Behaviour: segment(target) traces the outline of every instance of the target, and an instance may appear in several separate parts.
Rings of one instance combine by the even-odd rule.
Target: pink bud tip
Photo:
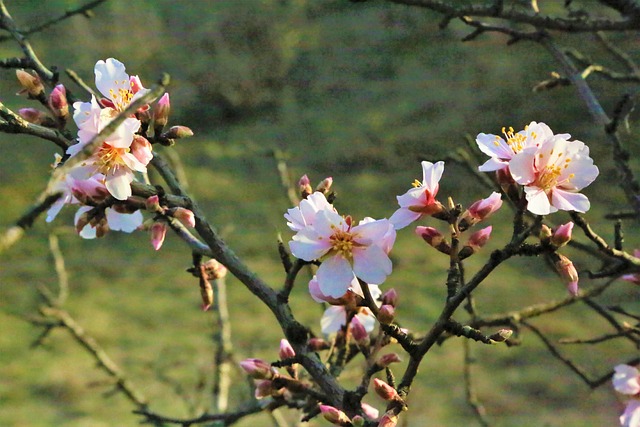
[[[400,398],[396,390],[391,386],[385,382],[375,377],[373,381],[374,389],[378,395],[386,401],[392,401]]]
[[[401,360],[399,356],[395,353],[389,353],[380,357],[380,358],[377,363],[379,365],[383,367],[387,367],[388,366],[392,363],[397,363],[401,362]]]
[[[254,379],[267,379],[265,380],[273,379],[277,372],[270,364],[261,359],[253,358],[243,360],[239,363],[242,369]]]
[[[393,288],[392,288],[388,290],[382,295],[382,303],[385,304],[392,305],[390,306],[396,307],[398,299],[398,295],[397,291]]]
[[[193,228],[195,227],[195,218],[194,214],[191,210],[180,207],[177,207],[172,215],[186,226]]]
[[[288,359],[294,357],[295,357],[296,353],[291,345],[288,340],[284,339],[282,339],[280,343],[279,356],[281,360]]]
[[[377,318],[381,323],[386,324],[390,324],[393,320],[395,316],[395,311],[394,307],[388,304],[384,304],[380,307]]]
[[[559,226],[555,229],[551,238],[551,243],[558,248],[563,246],[567,244],[571,240],[572,236],[572,230],[575,224],[571,221],[567,223]]]
[[[364,326],[357,317],[354,316],[350,323],[351,332],[353,337],[355,341],[359,343],[365,343],[368,339],[368,334]]]
[[[319,408],[324,418],[328,421],[335,424],[340,425],[346,425],[352,421],[349,418],[345,413],[334,407],[327,405],[319,405]]]
[[[165,239],[167,228],[167,224],[163,221],[159,221],[154,223],[151,227],[151,242],[153,247],[156,251],[161,248]]]
[[[489,241],[492,229],[492,226],[488,226],[472,234],[469,239],[468,245],[474,248],[474,249],[478,249],[486,245],[487,242]]]

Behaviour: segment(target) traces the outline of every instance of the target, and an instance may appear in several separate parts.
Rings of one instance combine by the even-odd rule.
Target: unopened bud
[[[501,343],[504,342],[512,336],[513,332],[512,330],[508,329],[500,329],[500,330],[493,334],[488,337],[491,340],[497,343]]]
[[[397,291],[393,288],[391,288],[384,293],[381,298],[382,304],[387,304],[392,306],[395,307],[397,306],[398,296]]]
[[[328,405],[319,405],[319,410],[320,408],[321,413],[326,420],[334,424],[341,426],[345,426],[350,425],[351,421],[347,415],[343,412],[336,408]]]
[[[256,381],[256,387],[254,395],[256,399],[261,399],[267,397],[271,397],[273,389],[273,385],[271,380],[262,380],[260,381]]]
[[[48,103],[51,110],[55,116],[64,121],[68,118],[69,114],[69,108],[64,85],[58,83],[55,87],[50,94]]]
[[[191,228],[195,227],[195,218],[194,214],[191,210],[181,207],[177,207],[173,212],[173,216],[186,226],[191,227]]]
[[[321,338],[310,338],[307,343],[308,346],[310,350],[315,352],[329,349],[331,347],[330,343]]]
[[[153,157],[152,150],[152,145],[146,138],[141,135],[136,134],[133,138],[130,148],[131,152],[138,161],[147,166]]]
[[[425,242],[439,251],[446,254],[450,254],[451,248],[449,244],[444,237],[438,230],[433,227],[417,226],[415,232],[418,236],[422,237]]]
[[[375,408],[372,406],[366,403],[361,403],[361,407],[364,414],[368,419],[373,420],[377,419],[379,415],[379,411]]]
[[[326,195],[330,190],[333,182],[333,178],[331,177],[327,177],[318,184],[316,188],[316,191],[321,192]]]
[[[374,378],[373,383],[375,392],[382,398],[386,401],[392,401],[399,400],[400,398],[396,390],[391,386],[385,382],[377,378]]]
[[[462,219],[460,223],[460,228],[464,230],[473,225],[487,218],[500,208],[502,206],[501,193],[494,192],[488,197],[474,202],[462,216]]]
[[[311,195],[313,191],[308,177],[305,173],[299,180],[298,183],[299,191],[301,198],[301,199],[305,199],[310,195]]]
[[[154,130],[158,136],[166,124],[167,124],[170,112],[170,103],[169,94],[165,93],[159,100],[153,110],[154,126]]]
[[[395,316],[395,311],[394,307],[388,304],[383,304],[380,308],[377,317],[378,321],[383,324],[388,324],[392,323]]]
[[[358,415],[355,415],[351,420],[351,425],[354,427],[363,427],[365,424],[365,420],[362,416]]]
[[[166,234],[167,230],[167,226],[166,222],[162,221],[155,221],[151,227],[151,242],[153,247],[156,251],[161,248],[165,239]]]
[[[540,229],[539,236],[540,240],[543,242],[549,242],[553,234],[553,232],[550,227],[544,224],[542,224]]]
[[[284,339],[282,339],[280,343],[279,356],[280,359],[283,360],[295,357],[296,353],[291,345],[288,340]]]
[[[567,244],[571,240],[572,236],[572,231],[574,223],[570,221],[570,222],[559,226],[555,229],[552,236],[550,240],[552,244],[557,248],[559,248]]]
[[[250,358],[244,360],[239,363],[242,369],[250,376],[255,379],[271,380],[277,376],[277,370],[268,363],[261,359],[254,358]]]
[[[174,126],[169,129],[170,130],[163,135],[169,139],[178,139],[185,138],[193,136],[193,131],[189,128],[185,126]]]
[[[388,411],[390,412],[385,413],[380,419],[378,423],[378,427],[396,427],[398,422],[398,416],[393,413],[394,412]]]
[[[35,72],[28,72],[24,70],[18,69],[16,71],[16,75],[23,89],[20,93],[27,93],[30,98],[37,98],[41,97],[44,93],[44,87],[40,78]]]
[[[460,250],[459,254],[459,258],[463,259],[479,251],[487,243],[490,238],[492,227],[491,225],[472,234],[469,239],[466,245]]]
[[[367,332],[364,326],[355,315],[351,320],[350,324],[350,328],[352,335],[354,339],[358,344],[365,345],[368,341],[369,337]]]
[[[389,353],[380,357],[376,364],[380,366],[380,367],[385,368],[389,366],[389,365],[393,363],[397,363],[401,362],[401,360],[399,356],[395,353]]]
[[[578,296],[578,285],[579,277],[576,269],[572,261],[565,256],[560,254],[556,254],[558,257],[554,265],[557,271],[565,283],[569,292],[573,296]]]
[[[37,109],[33,108],[23,108],[18,110],[18,114],[24,119],[30,123],[41,125],[45,122],[45,120],[49,118],[45,113]]]
[[[163,210],[160,205],[159,202],[159,197],[158,195],[154,195],[147,198],[145,205],[146,203],[146,209],[151,212],[162,212]]]

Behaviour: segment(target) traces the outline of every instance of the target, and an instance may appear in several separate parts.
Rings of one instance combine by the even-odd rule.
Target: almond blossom
[[[104,229],[129,233],[133,232],[141,226],[143,222],[143,217],[141,211],[136,211],[132,213],[122,213],[112,208],[106,208],[104,212],[104,217],[96,218],[92,221],[83,225],[82,216],[94,208],[90,206],[83,206],[76,212],[74,221],[77,229],[81,224],[82,226],[79,231],[79,235],[86,239],[93,239],[100,236]]]
[[[523,185],[527,201],[527,209],[531,212],[538,215],[544,215],[561,210],[585,212],[590,208],[590,203],[587,197],[577,192],[595,180],[600,172],[589,156],[589,148],[581,141],[569,141],[562,136],[555,136],[546,140],[538,146],[525,148],[514,156],[509,163],[510,174],[517,183]]]
[[[494,171],[505,169],[509,166],[509,161],[518,153],[529,147],[534,147],[538,146],[547,139],[554,136],[553,132],[545,123],[533,121],[522,130],[516,133],[512,127],[508,129],[502,127],[502,133],[504,138],[498,135],[480,133],[476,138],[476,142],[480,150],[491,158],[478,168],[484,172]],[[570,138],[569,134],[554,135],[559,138],[566,139]]]
[[[150,147],[143,144],[134,145],[137,156],[131,151],[135,139],[134,137],[140,126],[140,122],[134,118],[128,118],[107,137],[91,156],[81,162],[81,166],[74,168],[73,177],[77,179],[86,179],[98,173],[105,175],[105,185],[108,191],[118,200],[125,200],[132,194],[130,184],[134,179],[134,172],[146,172],[146,166],[139,158],[146,160],[151,159]],[[74,103],[74,119],[79,128],[78,135],[78,143],[69,147],[66,152],[72,157],[78,155],[82,150],[115,117],[113,109],[102,109],[93,96],[90,103]]]
[[[422,161],[423,177],[422,183],[416,180],[413,184],[414,188],[410,189],[404,194],[397,197],[400,208],[391,216],[389,220],[394,226],[396,230],[406,227],[412,222],[426,215],[430,215],[439,212],[444,208],[435,198],[439,189],[439,181],[444,170],[444,162],[440,161],[435,164],[427,161]]]
[[[287,225],[292,231],[299,231],[308,226],[312,226],[317,213],[321,210],[330,210],[335,212],[335,208],[328,202],[325,195],[321,192],[316,191],[300,202],[299,206],[289,209],[288,210],[284,217],[288,220]]]
[[[95,78],[95,84],[98,89],[106,98],[101,100],[101,104],[114,109],[119,112],[123,111],[133,100],[149,91],[143,87],[138,76],[130,76],[126,73],[124,64],[113,58],[109,58],[105,61],[101,60],[97,62],[94,68]]]
[[[343,217],[333,210],[323,209],[316,212],[311,224],[301,229],[289,243],[292,254],[298,258],[308,261],[321,260],[322,262],[317,272],[317,279],[321,293],[329,297],[338,298],[345,294],[351,285],[354,275],[368,283],[382,283],[392,271],[392,263],[388,256],[389,243],[395,240],[395,231],[391,231],[392,226],[387,219],[370,221],[353,226],[351,217]]]

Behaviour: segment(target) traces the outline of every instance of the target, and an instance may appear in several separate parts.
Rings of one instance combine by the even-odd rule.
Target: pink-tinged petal
[[[354,249],[353,254],[353,271],[357,277],[368,283],[382,284],[386,279],[388,275],[392,273],[392,263],[387,254],[379,247],[374,245],[366,247]]]
[[[566,169],[564,169],[558,181],[561,182],[560,187],[569,190],[580,190],[593,182],[599,174],[599,169],[593,164],[593,160],[589,157],[574,157]],[[565,183],[561,181],[569,180]]]
[[[147,170],[146,166],[137,159],[133,154],[129,152],[121,156],[122,160],[129,169],[140,172],[145,173]]]
[[[97,62],[94,68],[95,78],[95,84],[99,91],[106,97],[118,104],[117,99],[113,99],[117,96],[119,90],[129,91],[131,87],[129,75],[125,71],[125,67],[123,63],[113,58],[109,58],[105,61],[101,60]]]
[[[632,399],[627,402],[627,404],[623,413],[620,417],[620,422],[622,427],[640,427],[640,400]]]
[[[555,188],[552,192],[551,205],[559,210],[583,212],[589,211],[590,203],[588,199],[584,194],[568,192]]]
[[[298,207],[289,209],[285,215],[284,213],[284,218],[288,221],[287,225],[291,230],[296,231],[302,230],[306,225],[305,219],[300,209]]]
[[[501,160],[497,158],[491,158],[482,165],[477,169],[482,172],[490,172],[499,170],[507,168],[509,163],[507,161]]]
[[[346,312],[344,306],[329,306],[325,311],[320,321],[321,325],[321,329],[322,333],[327,335],[338,332],[346,323]]]
[[[373,314],[368,308],[364,308],[355,316],[360,322],[364,328],[366,332],[370,333],[374,330],[376,322],[375,316]]]
[[[110,230],[119,231],[130,233],[136,230],[143,222],[143,215],[139,210],[132,213],[120,213],[108,207],[105,211]]]
[[[394,226],[396,230],[402,229],[421,217],[421,214],[417,212],[414,212],[406,208],[401,208],[394,212],[389,219],[390,223]]]
[[[392,245],[395,240],[395,230],[391,229],[391,235],[389,235],[390,231],[390,222],[386,219],[382,219],[359,224],[351,229],[355,239],[353,240],[362,245],[369,245],[373,244],[379,247],[385,238],[385,243],[389,244],[389,240],[391,240],[390,244]]]
[[[423,171],[423,185],[427,187],[431,192],[434,197],[437,193],[439,185],[438,183],[444,171],[444,161],[439,161],[435,163],[436,164],[426,161],[422,161],[421,163]]]
[[[412,188],[402,195],[396,197],[400,207],[405,207],[423,205],[422,201],[424,193],[429,189],[425,186],[418,187]]]
[[[312,261],[320,258],[328,252],[332,248],[329,239],[321,239],[319,235],[313,229],[305,228],[297,233],[289,243],[289,246],[292,254],[297,258],[307,261]]]
[[[483,153],[491,157],[502,159],[510,159],[513,155],[513,151],[504,139],[493,134],[481,133],[477,135],[476,140],[478,147]]]
[[[353,279],[354,272],[350,264],[346,259],[339,255],[335,255],[323,261],[316,274],[320,290],[324,295],[335,298],[343,296],[348,290]]]
[[[518,184],[527,185],[534,181],[536,177],[535,163],[535,158],[537,151],[535,147],[531,147],[523,150],[512,158],[509,164],[509,169],[512,177]]]
[[[542,190],[536,187],[525,187],[526,198],[528,203],[527,204],[527,209],[531,212],[537,215],[545,215],[558,211],[555,207],[550,204],[549,199],[546,193]]]
[[[132,144],[135,132],[137,132],[140,127],[141,123],[140,121],[134,118],[128,118],[124,120],[124,122],[110,135],[109,135],[105,141],[110,145],[116,148],[129,148]]]
[[[622,364],[615,366],[614,371],[615,372],[612,379],[614,389],[618,392],[629,395],[635,395],[640,393],[640,371],[636,368],[632,366],[624,364]]]
[[[336,212],[328,210],[320,210],[317,214],[314,220],[313,227],[318,234],[328,240],[329,237],[333,235],[336,229],[342,230],[344,231],[348,229],[348,226],[345,219]]]
[[[119,200],[125,200],[132,195],[131,187],[130,185],[133,180],[133,174],[127,170],[120,168],[112,175],[107,176],[106,179],[105,185],[110,194],[115,198]]]

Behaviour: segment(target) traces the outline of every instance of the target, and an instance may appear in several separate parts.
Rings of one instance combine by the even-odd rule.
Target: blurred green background
[[[441,31],[437,14],[380,1],[248,0],[192,1],[144,0],[133,2],[115,0],[97,7],[93,20],[77,16],[30,38],[44,65],[72,69],[92,84],[95,61],[115,56],[149,86],[164,71],[171,75],[172,124],[189,125],[197,135],[171,148],[183,159],[189,189],[234,250],[273,287],[284,281],[275,245],[278,232],[291,237],[282,215],[289,206],[269,151],[275,148],[287,151],[293,180],[306,172],[314,182],[333,176],[339,212],[355,216],[389,217],[396,207],[395,200],[421,172],[419,160],[444,160],[479,132],[498,133],[503,125],[520,129],[532,120],[547,122],[556,133],[567,132],[588,144],[602,175],[585,192],[595,205],[587,217],[603,236],[612,236],[612,225],[602,218],[606,212],[625,208],[603,131],[594,123],[570,86],[533,94],[531,88],[559,68],[538,45],[522,42],[506,47],[504,36],[488,34],[466,44],[459,41],[470,31],[457,21]],[[42,347],[29,348],[41,331],[26,321],[39,307],[38,284],[55,288],[57,281],[47,243],[47,233],[58,233],[70,277],[71,293],[66,308],[103,347],[151,402],[151,409],[170,416],[189,417],[209,407],[214,333],[212,314],[201,312],[197,281],[185,272],[192,258],[184,243],[170,235],[161,250],[154,254],[146,234],[111,234],[99,241],[83,241],[71,231],[73,208],[48,225],[42,217],[20,242],[0,258],[0,426],[109,426],[138,424],[130,403],[110,390],[108,379],[62,329],[54,331]],[[489,420],[496,426],[615,426],[622,404],[607,384],[593,391],[550,355],[536,337],[525,331],[521,347],[472,345],[478,397],[486,406]],[[398,321],[414,331],[423,333],[439,313],[444,300],[447,260],[418,240],[409,228],[400,232],[392,255],[395,272],[382,287],[399,291]],[[401,421],[407,426],[454,426],[478,424],[465,401],[460,340],[450,340],[428,353]],[[0,133],[0,231],[10,226],[34,201],[47,182],[56,147],[44,141]],[[565,296],[565,287],[540,259],[514,259],[502,266],[476,291],[480,315],[501,312]],[[282,334],[270,315],[236,279],[228,279],[235,357],[275,359]],[[605,321],[580,304],[533,321],[552,340],[569,337],[587,338],[611,331]],[[598,347],[566,346],[560,348],[595,378],[638,351],[619,339]],[[491,193],[462,167],[448,161],[440,189],[440,201],[449,196],[466,205]],[[29,27],[83,3],[69,0],[6,0],[7,6],[20,27]],[[468,261],[469,275],[510,235],[510,211],[504,207],[491,221],[495,234],[486,251]],[[310,299],[302,276],[292,297],[295,314],[319,332],[320,306]],[[622,66],[589,35],[562,38],[561,43],[581,49],[600,63],[620,70]],[[0,70],[0,99],[12,109],[36,105],[18,96],[14,70]],[[591,81],[606,111],[611,111],[622,94],[631,89],[596,77]],[[637,309],[637,288],[620,281],[604,296],[603,302]],[[634,58],[640,57],[636,33],[609,36]],[[241,373],[234,371],[233,408],[252,394]],[[21,56],[14,42],[0,43],[0,58]],[[262,414],[239,422],[239,426],[272,425],[270,418]],[[640,244],[633,222],[626,227],[627,249]],[[565,249],[580,269],[598,269],[579,254]],[[355,384],[363,360],[357,360],[343,383]],[[563,2],[541,2],[544,12],[559,12]],[[622,135],[629,151],[638,153],[638,141],[630,135]],[[382,410],[385,404],[373,394],[365,400]],[[549,218],[554,223],[566,222],[569,216],[561,212]],[[61,80],[77,93],[81,93],[64,75]],[[293,426],[298,414],[284,411]],[[595,285],[583,278],[582,287]]]

